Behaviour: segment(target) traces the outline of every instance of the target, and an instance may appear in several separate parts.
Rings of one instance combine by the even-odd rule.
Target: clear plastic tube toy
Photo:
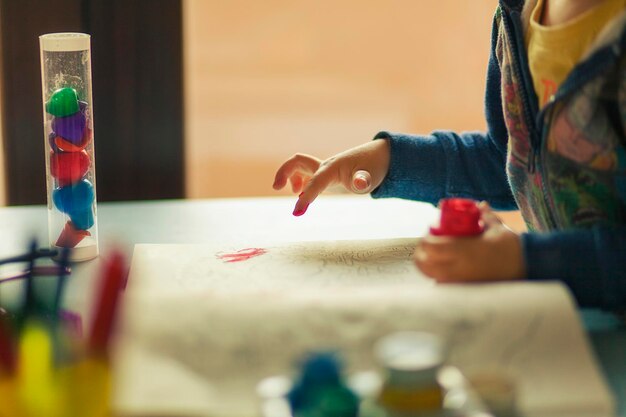
[[[70,255],[72,261],[82,261],[94,258],[98,253],[95,171],[90,41],[90,35],[79,33],[54,33],[40,36],[44,133],[46,159],[49,237],[51,248],[73,248]]]

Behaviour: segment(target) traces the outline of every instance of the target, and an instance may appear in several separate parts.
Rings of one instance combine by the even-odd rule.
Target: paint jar
[[[383,383],[377,398],[377,405],[385,411],[387,417],[438,417],[446,414],[443,407],[444,391],[437,379],[438,373],[443,365],[445,356],[444,345],[441,339],[433,334],[421,332],[398,332],[385,337],[378,342],[376,348],[376,355],[384,370]]]
[[[450,198],[440,201],[441,211],[439,224],[435,225],[430,228],[430,234],[438,236],[475,236],[481,234],[484,230],[484,225],[481,216],[480,210],[476,202],[472,200],[463,198]]]
[[[82,261],[95,258],[98,253],[93,114],[90,35],[81,33],[53,33],[40,36],[44,135],[47,181],[48,225],[50,248],[71,248],[70,261]]]
[[[359,408],[359,398],[357,394],[345,379],[342,369],[342,363],[334,352],[327,351],[308,353],[300,364],[297,376],[293,379],[282,375],[265,378],[258,383],[256,389],[261,409],[260,413],[262,417],[302,417],[306,416],[341,417],[360,417]]]

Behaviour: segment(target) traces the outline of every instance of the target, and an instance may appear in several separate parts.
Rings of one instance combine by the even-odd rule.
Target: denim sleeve
[[[610,310],[626,310],[626,226],[597,226],[590,229],[552,232],[548,233],[528,233],[522,235],[522,243],[527,270],[527,279],[532,280],[560,280],[568,286],[581,307],[598,307]]]
[[[414,135],[386,132],[379,132],[374,139],[386,139],[390,141],[391,155],[390,166],[387,176],[381,185],[371,193],[373,197],[397,197],[428,202],[435,204],[442,198],[453,197],[463,197],[487,201],[496,209],[509,210],[517,208],[510,189],[505,169],[508,135],[503,114],[501,98],[501,74],[496,52],[498,25],[499,18],[497,13],[492,28],[491,51],[487,69],[485,103],[485,113],[487,124],[487,132],[466,132],[459,134],[449,131],[436,131],[428,135]]]

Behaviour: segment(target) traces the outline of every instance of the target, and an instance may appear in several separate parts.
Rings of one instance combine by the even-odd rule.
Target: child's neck
[[[601,3],[606,0],[544,0],[544,9],[542,15],[541,24],[547,26],[552,26],[565,23],[573,19],[588,10]]]

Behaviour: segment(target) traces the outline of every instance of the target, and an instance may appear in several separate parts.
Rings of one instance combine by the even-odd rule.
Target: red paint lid
[[[481,234],[484,229],[480,211],[476,202],[470,199],[458,198],[451,198],[442,200],[441,205],[441,214],[439,226],[431,226],[430,233],[437,236],[471,236]]]

